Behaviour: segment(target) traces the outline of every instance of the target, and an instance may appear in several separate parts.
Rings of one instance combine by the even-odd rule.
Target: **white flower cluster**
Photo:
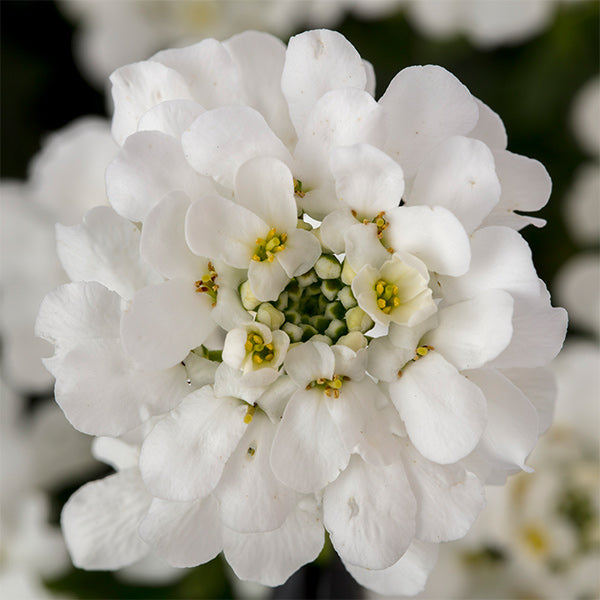
[[[465,535],[484,503],[483,485],[522,469],[541,431],[548,427],[553,403],[553,380],[546,366],[561,347],[566,325],[565,311],[551,307],[546,288],[536,275],[529,248],[517,229],[540,220],[513,212],[537,210],[547,202],[551,185],[545,169],[536,161],[509,152],[502,121],[442,67],[422,66],[402,69],[379,101],[374,100],[374,70],[339,33],[320,29],[297,35],[286,46],[269,34],[246,32],[221,43],[210,39],[189,47],[160,52],[149,60],[121,68],[113,74],[113,135],[122,148],[107,170],[108,206],[93,208],[80,225],[57,228],[59,255],[71,281],[45,297],[36,330],[57,349],[46,365],[56,378],[56,399],[75,428],[96,436],[95,454],[115,468],[116,474],[81,487],[64,507],[62,525],[75,565],[90,569],[117,569],[155,551],[173,566],[188,567],[208,561],[221,552],[240,578],[276,586],[322,551],[325,529],[333,546],[356,581],[379,592],[413,594],[422,589],[440,543]]]

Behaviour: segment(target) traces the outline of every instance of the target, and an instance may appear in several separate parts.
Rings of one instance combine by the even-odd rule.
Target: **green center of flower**
[[[344,380],[349,380],[350,378],[346,376],[335,374],[332,379],[320,378],[308,384],[307,390],[316,388],[324,392],[329,397],[339,398],[340,393]]]
[[[196,292],[205,293],[211,297],[216,303],[217,293],[219,286],[216,282],[217,274],[211,262],[208,262],[208,272],[199,280],[195,282]]]
[[[257,238],[255,252],[252,258],[255,261],[260,262],[265,261],[273,262],[275,254],[285,248],[285,243],[287,240],[287,234],[285,233],[277,234],[276,228],[272,228],[267,234],[266,238]]]
[[[376,295],[376,302],[379,309],[386,314],[390,313],[392,309],[400,305],[400,300],[398,296],[398,286],[379,278],[374,287]]]
[[[245,344],[245,351],[252,356],[252,361],[258,365],[272,360],[274,356],[274,347],[272,343],[265,344],[264,340],[261,335],[260,335],[255,332],[250,332],[247,337],[247,340]]]

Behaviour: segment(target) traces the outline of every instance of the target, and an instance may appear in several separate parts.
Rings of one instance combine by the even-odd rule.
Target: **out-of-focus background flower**
[[[600,2],[596,0],[203,0],[85,0],[35,1],[3,0],[0,4],[2,28],[1,218],[0,333],[1,338],[0,521],[0,596],[8,598],[142,598],[359,597],[362,592],[344,577],[343,567],[331,563],[327,552],[274,591],[239,583],[219,559],[193,570],[175,571],[161,564],[146,562],[119,573],[85,572],[71,567],[57,526],[62,505],[77,486],[106,474],[109,469],[94,460],[89,439],[72,428],[52,401],[52,380],[39,361],[44,346],[33,336],[33,325],[41,297],[66,280],[54,248],[53,223],[75,224],[90,206],[104,202],[103,172],[115,150],[109,132],[110,103],[107,76],[118,65],[146,58],[163,47],[187,44],[209,36],[221,39],[250,28],[268,30],[284,39],[311,27],[337,28],[375,66],[378,96],[400,69],[413,64],[439,64],[448,69],[503,118],[508,134],[508,150],[542,161],[553,179],[551,202],[537,215],[549,222],[545,227],[524,229],[540,277],[549,284],[555,305],[565,305],[571,316],[566,348],[555,361],[558,395],[555,423],[528,460],[536,473],[514,476],[507,487],[489,490],[487,507],[467,539],[444,545],[436,570],[421,598],[535,598],[580,599],[600,597],[599,455],[600,215]]]

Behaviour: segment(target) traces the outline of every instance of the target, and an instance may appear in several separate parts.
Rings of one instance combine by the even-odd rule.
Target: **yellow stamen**
[[[254,413],[255,413],[256,409],[256,407],[252,405],[249,405],[247,409],[246,415],[244,417],[244,423],[248,424],[252,421]]]

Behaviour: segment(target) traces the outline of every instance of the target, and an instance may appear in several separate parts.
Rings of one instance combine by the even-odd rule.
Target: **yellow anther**
[[[403,374],[402,370],[400,370],[402,369],[398,370],[397,375],[398,378],[401,378]]]
[[[272,228],[268,233],[268,239],[270,239],[274,236],[276,232],[276,228]]]
[[[392,306],[386,306],[380,310],[386,314],[389,314],[391,311]]]
[[[335,389],[338,390],[342,387],[342,381],[336,377],[329,383],[330,387]]]
[[[254,254],[252,258],[252,260],[259,262],[261,261],[260,255],[259,257],[258,254]]]
[[[247,409],[246,415],[244,417],[244,423],[248,424],[252,421],[254,413],[255,413],[256,409],[256,407],[252,405],[249,405]]]
[[[282,233],[280,236],[281,242],[282,244],[286,242],[288,237],[286,233]]]
[[[273,353],[270,353],[266,355],[264,360],[268,362],[269,361],[273,359],[274,355]]]
[[[398,297],[396,296],[395,295],[392,299],[392,303],[394,307],[396,307],[400,305],[400,301]]]
[[[390,247],[391,248],[387,248],[387,251],[391,254],[395,253],[394,252],[394,249]]]
[[[375,290],[377,295],[379,296],[383,295],[385,288],[384,283],[380,281],[376,284],[376,286]]]
[[[387,308],[386,303],[386,301],[382,298],[378,298],[377,300],[377,304],[379,308],[383,310],[386,308]]]
[[[274,348],[273,344],[271,343],[267,344],[266,344],[265,348],[266,346],[267,349],[272,351]]]
[[[256,449],[252,447],[249,447],[247,451],[248,455],[253,456],[255,453]]]
[[[267,253],[267,258],[268,262],[273,262],[274,260],[274,255],[272,253],[268,252]]]
[[[351,211],[352,216],[355,218],[357,217],[357,211],[353,209]]]
[[[253,345],[251,341],[249,340],[247,340],[245,344],[245,349],[247,352],[251,352],[253,349]]]
[[[262,238],[257,238],[256,241],[256,245],[262,245],[266,243],[264,239]]]
[[[263,362],[263,358],[259,357],[261,356],[257,354],[254,354],[253,357],[253,361],[258,364],[264,363]]]
[[[255,344],[263,344],[264,342],[263,338],[260,336],[255,334],[255,335],[252,336],[252,339]]]
[[[421,346],[416,349],[416,353],[420,356],[422,357],[427,355],[429,351],[429,349],[425,346]]]
[[[392,291],[394,296],[397,296],[398,292],[399,291],[398,286],[394,285],[393,286]]]

